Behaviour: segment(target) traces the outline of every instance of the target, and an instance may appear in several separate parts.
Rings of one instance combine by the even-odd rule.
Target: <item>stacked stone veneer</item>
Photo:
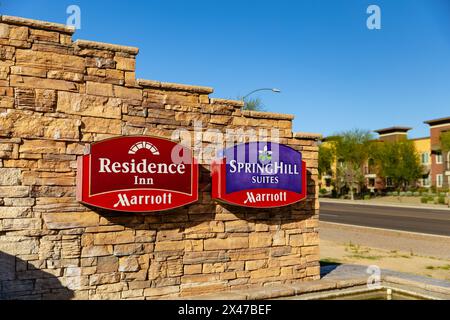
[[[148,299],[191,295],[236,288],[319,278],[317,175],[317,136],[291,133],[292,115],[256,112],[240,112],[241,102],[210,98],[211,88],[135,79],[135,58],[139,49],[80,40],[72,42],[73,29],[62,25],[19,18],[2,16],[0,25],[0,298]],[[76,201],[76,160],[90,143],[113,136],[130,135],[150,135],[169,138],[175,128],[184,128],[193,132],[193,120],[203,121],[204,129],[213,128],[225,132],[226,128],[280,129],[280,142],[302,151],[308,167],[308,198],[299,204],[270,210],[254,210],[222,205],[210,199],[209,163],[202,163],[198,203],[167,212],[147,214],[132,214],[92,211]],[[207,134],[203,142],[207,144],[210,138]]]

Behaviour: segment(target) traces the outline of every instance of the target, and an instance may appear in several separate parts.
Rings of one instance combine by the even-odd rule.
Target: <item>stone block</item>
[[[10,30],[10,26],[6,24],[2,23],[0,23],[0,38],[6,39],[4,38],[9,38]]]
[[[304,233],[303,236],[303,244],[306,246],[319,245],[319,234],[316,232],[312,232],[308,233]]]
[[[43,138],[55,140],[78,140],[79,134],[79,127],[81,124],[80,120],[76,119],[64,119],[47,117],[35,114],[31,115],[19,110],[12,110],[0,116],[0,135],[24,138]]]
[[[248,248],[249,246],[249,238],[247,237],[228,237],[230,238],[222,239],[208,239],[204,240],[204,249],[208,251],[211,250],[218,250],[237,249]]]
[[[167,295],[180,293],[179,292],[180,290],[180,286],[176,285],[177,286],[170,286],[155,288],[145,288],[144,291],[144,296],[149,297],[154,297]]]
[[[103,233],[99,233],[94,235],[94,243],[95,245],[116,244],[121,244],[134,243],[135,238],[134,235],[134,231],[130,230],[126,231],[114,232]]]
[[[48,52],[26,50],[18,49],[16,52],[16,64],[20,66],[26,66],[42,68],[47,69],[60,69],[73,72],[84,73],[85,65],[85,61],[83,58],[71,55],[67,55]]]
[[[245,264],[245,270],[251,271],[256,270],[258,270],[267,267],[267,260],[263,259],[259,260],[254,260],[246,261]]]
[[[130,244],[125,244],[115,245],[114,248],[114,254],[115,256],[119,256],[138,255],[144,253],[144,245],[140,243],[132,243]]]
[[[250,232],[252,228],[250,226],[249,222],[248,222],[244,220],[237,220],[233,221],[226,221],[225,224],[225,232]]]
[[[21,171],[20,169],[10,168],[0,168],[0,186],[12,186],[19,185],[21,181]]]
[[[106,118],[121,119],[121,103],[120,99],[94,96],[82,95],[74,93],[59,91],[58,96],[57,111],[59,112],[76,115]]]
[[[119,271],[122,272],[135,272],[140,270],[140,266],[137,258],[133,256],[129,256],[125,257],[121,257],[119,260]]]
[[[249,246],[250,248],[269,247],[272,245],[273,237],[270,233],[264,232],[256,232],[258,233],[253,233],[249,234]]]
[[[112,84],[87,81],[86,84],[86,93],[90,95],[102,96],[111,97],[113,96],[113,89]]]
[[[0,219],[4,219],[25,218],[31,218],[31,208],[29,207],[1,207],[0,205]]]
[[[99,118],[87,117],[83,117],[82,120],[84,127],[82,127],[82,131],[87,132],[97,133],[112,134],[121,134],[121,130],[122,126],[120,120],[107,119]]]
[[[112,256],[102,256],[97,258],[97,268],[96,272],[99,273],[109,273],[118,271],[119,261],[118,257]]]
[[[114,86],[114,90],[115,96],[116,97],[123,99],[138,100],[142,100],[142,90],[140,89],[136,89],[119,86]]]
[[[300,247],[304,245],[303,240],[303,235],[301,234],[293,234],[289,235],[289,245],[293,246],[294,247]]]
[[[115,56],[114,60],[116,61],[116,67],[118,70],[129,71],[135,71],[135,66],[136,60],[133,58],[126,58],[118,56]]]
[[[45,78],[47,75],[47,70],[43,68],[39,68],[23,66],[11,66],[10,73],[16,75],[21,75],[25,76],[38,77]]]
[[[12,219],[2,219],[2,224],[0,228],[0,231],[7,231],[28,230],[39,230],[41,227],[41,219],[35,218],[14,218]]]
[[[0,186],[0,198],[7,198],[5,197],[12,198],[20,198],[29,196],[30,192],[30,187],[26,186],[9,186],[3,187],[5,186]]]
[[[15,75],[11,75],[10,80],[11,86],[22,88],[29,88],[31,87],[39,89],[59,90],[66,91],[77,91],[78,89],[77,85],[73,82],[64,80],[43,78]]]
[[[268,268],[255,270],[250,272],[250,277],[253,279],[268,278],[275,277],[279,276],[281,271],[279,267],[275,267],[273,268]]]
[[[113,252],[113,247],[110,245],[97,245],[95,246],[85,246],[82,248],[81,257],[84,258],[96,257],[107,256],[111,255]]]
[[[43,216],[44,222],[47,228],[52,230],[56,230],[77,228],[94,226],[98,226],[99,222],[99,214],[92,212],[59,212],[53,213],[44,213]]]
[[[54,42],[59,43],[59,33],[57,32],[42,30],[35,29],[31,29],[30,32],[30,39],[34,40],[50,42]]]
[[[185,245],[184,241],[159,241],[161,242],[157,242],[155,246],[155,250],[156,252],[161,251],[171,251],[184,250],[185,246]]]
[[[24,27],[19,27],[13,26],[15,27],[11,27],[10,30],[9,38],[13,40],[17,40],[24,41],[28,40],[29,31],[28,27],[22,26]]]

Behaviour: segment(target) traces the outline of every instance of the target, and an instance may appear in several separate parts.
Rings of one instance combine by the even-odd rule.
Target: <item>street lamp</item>
[[[257,89],[252,91],[246,95],[242,98],[242,101],[245,101],[246,98],[252,94],[259,91],[271,91],[275,93],[281,93],[281,90],[276,88],[259,88],[261,89]]]

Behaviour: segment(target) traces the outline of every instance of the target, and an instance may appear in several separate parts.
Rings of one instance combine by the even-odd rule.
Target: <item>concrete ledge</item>
[[[293,134],[293,137],[297,139],[302,139],[313,140],[317,141],[323,138],[321,134],[313,133],[301,132],[297,132]]]
[[[202,94],[208,94],[213,93],[214,89],[210,87],[189,85],[174,83],[162,82],[151,80],[137,79],[137,84],[145,88],[153,88],[169,90],[177,91],[181,91]]]
[[[9,24],[23,26],[27,26],[33,28],[51,31],[55,31],[72,35],[75,31],[75,28],[73,27],[62,24],[54,23],[43,21],[24,18],[5,15],[0,16],[0,21],[4,23]]]
[[[292,120],[296,117],[294,115],[288,114],[276,113],[259,111],[255,111],[243,110],[242,112],[243,116],[253,118],[273,119],[276,120]]]
[[[81,48],[85,48],[103,50],[118,52],[122,52],[134,55],[137,55],[139,51],[139,48],[135,47],[118,45],[106,43],[92,41],[84,40],[78,40],[74,42],[74,45],[79,47]]]
[[[332,266],[322,267],[322,271],[326,273],[321,280],[311,281],[301,281],[283,284],[266,286],[259,286],[255,285],[244,289],[219,292],[180,298],[187,300],[252,300],[275,299],[297,299],[304,300],[333,298],[358,293],[366,293],[377,290],[389,288],[410,295],[432,299],[450,299],[450,282],[442,280],[434,279],[387,270],[382,270],[382,274],[379,285],[372,288],[367,288],[367,282],[370,275],[366,271],[368,266],[354,265],[341,265],[337,266]]]

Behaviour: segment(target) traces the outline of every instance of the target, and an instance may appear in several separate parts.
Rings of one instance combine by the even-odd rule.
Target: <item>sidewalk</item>
[[[320,230],[320,254],[323,261],[347,264],[370,265],[376,265],[383,269],[388,269],[396,271],[450,281],[450,237],[423,234],[392,230],[380,229],[331,223],[321,221],[319,226]]]
[[[401,203],[401,204],[393,202],[389,202],[387,201],[383,202],[382,199],[368,200],[349,200],[329,198],[319,198],[319,201],[325,203],[335,203],[355,205],[379,206],[388,207],[414,208],[419,209],[426,209],[450,211],[450,209],[447,205],[425,204],[417,204]]]

